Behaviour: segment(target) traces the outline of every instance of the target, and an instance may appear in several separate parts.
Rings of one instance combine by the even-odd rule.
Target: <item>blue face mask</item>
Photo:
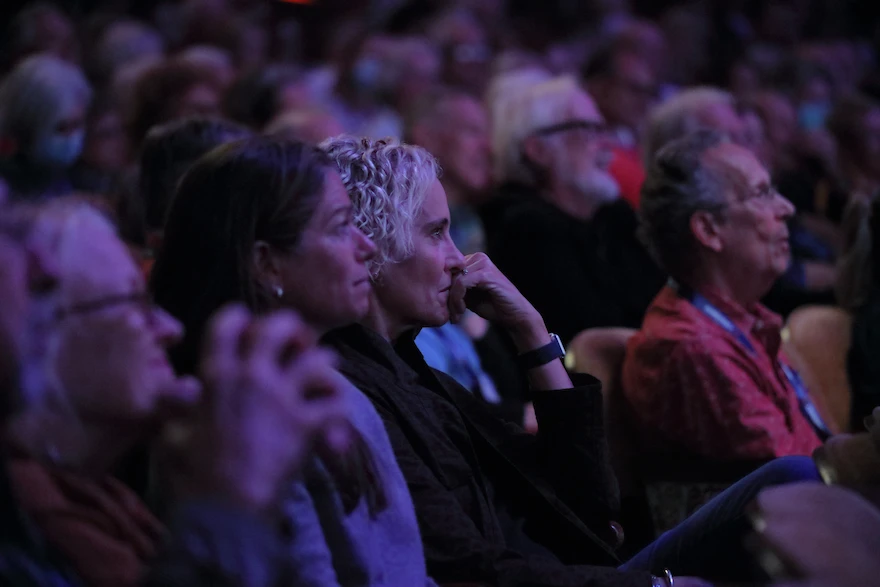
[[[830,105],[823,102],[808,102],[800,105],[798,109],[798,121],[799,127],[805,130],[814,130],[821,129],[824,125],[830,109]]]
[[[32,153],[33,158],[38,162],[53,167],[68,167],[78,158],[82,151],[84,140],[84,131],[80,130],[69,134],[54,134],[44,139],[35,146]]]

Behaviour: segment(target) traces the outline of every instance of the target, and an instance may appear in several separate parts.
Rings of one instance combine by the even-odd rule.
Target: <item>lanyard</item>
[[[732,320],[710,302],[704,296],[689,288],[670,281],[670,286],[683,298],[687,300],[699,310],[734,337],[752,354],[756,354],[756,350],[745,334],[734,324]],[[801,410],[816,432],[824,442],[831,434],[827,426],[810,398],[806,387],[798,373],[788,365],[778,361],[779,366],[794,390]]]

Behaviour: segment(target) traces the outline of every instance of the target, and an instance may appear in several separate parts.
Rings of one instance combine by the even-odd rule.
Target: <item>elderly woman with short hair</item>
[[[8,184],[12,196],[17,199],[41,199],[65,194],[71,191],[68,172],[80,155],[84,144],[86,115],[92,96],[92,91],[82,72],[75,66],[50,55],[36,55],[21,62],[0,84],[0,176]]]
[[[280,533],[262,526],[261,518],[278,510],[278,487],[298,471],[321,436],[339,451],[347,436],[339,436],[341,412],[328,353],[315,349],[303,323],[290,313],[252,319],[241,307],[222,311],[209,327],[199,372],[208,393],[205,401],[196,406],[200,388],[193,378],[178,379],[166,358],[166,348],[181,336],[181,324],[149,301],[140,272],[110,224],[97,211],[78,201],[64,200],[37,210],[27,238],[45,258],[39,303],[33,295],[28,313],[27,345],[20,357],[27,408],[8,425],[0,476],[5,508],[27,522],[51,555],[39,564],[65,567],[81,584],[94,586],[231,584],[249,576],[252,584],[270,584],[282,540]],[[169,422],[167,407],[196,409],[186,434],[173,434],[175,508],[170,533],[175,545],[166,558],[158,555],[166,529],[139,498],[109,473],[138,440],[152,437]],[[33,580],[40,567],[30,568],[8,541],[8,527],[0,538],[0,583],[67,585],[61,578]],[[156,583],[143,583],[149,570],[157,572]]]

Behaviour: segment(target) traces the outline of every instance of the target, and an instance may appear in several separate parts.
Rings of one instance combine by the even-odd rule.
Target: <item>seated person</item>
[[[346,440],[337,436],[342,410],[336,394],[325,383],[332,372],[325,355],[305,346],[285,364],[262,361],[258,351],[289,354],[289,340],[307,341],[307,332],[284,316],[255,321],[239,308],[225,311],[212,323],[202,363],[202,381],[211,399],[197,406],[199,417],[185,438],[176,438],[168,453],[181,465],[172,476],[179,498],[165,528],[136,496],[108,474],[116,459],[141,437],[154,433],[166,406],[192,403],[200,391],[194,379],[178,380],[165,357],[165,347],[181,333],[179,324],[149,302],[137,267],[107,222],[95,211],[77,202],[60,202],[16,220],[20,254],[0,230],[0,284],[0,362],[2,366],[3,424],[7,431],[0,473],[4,525],[0,537],[0,582],[4,585],[235,585],[245,578],[249,585],[268,587],[288,576],[282,557],[284,538],[263,519],[278,507],[277,486],[299,470],[315,441],[328,437],[337,451]],[[250,351],[243,346],[244,337],[253,343]],[[321,398],[309,399],[321,386]]]
[[[257,315],[284,308],[296,311],[316,337],[332,329],[351,324],[366,314],[370,291],[367,265],[376,248],[353,223],[353,208],[333,162],[314,146],[277,137],[255,137],[223,146],[196,162],[179,185],[166,223],[166,238],[151,279],[157,301],[185,325],[184,341],[171,354],[179,371],[191,372],[205,336],[208,317],[225,304],[239,302]],[[329,553],[299,529],[293,543],[300,560],[330,555],[332,565],[311,569],[299,564],[297,585],[352,585],[367,577],[370,584],[382,584],[385,576],[407,586],[434,585],[427,577],[414,507],[382,422],[368,398],[344,380],[339,384],[350,421],[358,435],[348,459],[318,457],[304,476],[307,491],[299,491],[285,508],[316,512]]]
[[[370,263],[372,279],[369,313],[359,323],[330,333],[325,339],[341,354],[341,371],[370,398],[383,419],[416,508],[429,572],[438,582],[476,581],[502,587],[590,585],[648,587],[665,583],[651,577],[669,566],[673,572],[734,580],[741,579],[746,555],[741,549],[742,508],[764,484],[819,478],[810,458],[780,459],[747,478],[620,568],[611,521],[618,507],[616,480],[609,466],[598,381],[587,376],[574,387],[560,360],[564,353],[556,337],[551,337],[539,314],[483,253],[464,257],[451,241],[449,210],[433,157],[422,148],[387,141],[338,137],[322,145],[336,161],[354,205],[357,223],[379,249]],[[436,327],[459,317],[467,308],[505,329],[518,348],[520,366],[528,372],[539,428],[537,436],[528,435],[518,426],[503,421],[450,377],[429,368],[413,341],[414,332],[420,327]],[[700,585],[698,580],[676,579],[674,585]]]
[[[857,431],[862,423],[880,403],[880,365],[877,360],[880,343],[878,336],[880,329],[880,199],[876,198],[870,203],[855,200],[850,211],[852,245],[843,260],[838,291],[841,306],[853,313],[851,342],[847,358],[847,373],[851,394],[850,427]]]
[[[467,254],[486,251],[485,231],[478,211],[491,194],[491,152],[488,115],[483,105],[468,94],[453,89],[440,89],[421,98],[405,119],[408,142],[422,146],[436,157],[443,170],[440,180],[450,202],[451,236],[457,248]],[[469,314],[458,324],[447,324],[438,329],[423,329],[415,341],[430,366],[450,375],[466,388],[488,402],[496,405],[504,416],[522,424],[525,385],[513,359],[513,354],[498,333],[477,315]],[[502,397],[496,392],[503,388],[509,395]]]
[[[637,420],[644,445],[670,452],[681,451],[714,459],[766,459],[787,455],[808,455],[819,446],[824,426],[814,411],[802,382],[780,353],[782,320],[758,302],[790,264],[787,221],[794,212],[793,206],[771,187],[769,175],[749,150],[729,142],[715,131],[700,131],[664,146],[649,170],[640,209],[643,234],[660,263],[674,279],[659,294],[647,312],[642,328],[629,342],[623,369],[623,390]]]
[[[532,86],[510,100],[502,129],[496,132],[496,171],[502,184],[495,197],[507,204],[489,235],[489,251],[499,268],[544,317],[548,327],[567,344],[576,334],[588,328],[610,326],[638,327],[650,302],[666,280],[636,236],[637,218],[631,206],[619,198],[619,187],[607,169],[610,159],[604,121],[591,97],[573,79],[562,77]]]

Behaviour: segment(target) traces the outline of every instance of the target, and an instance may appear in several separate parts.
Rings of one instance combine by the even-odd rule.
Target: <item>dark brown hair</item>
[[[335,168],[328,156],[316,148],[301,142],[270,137],[255,136],[223,145],[198,160],[182,178],[167,217],[164,241],[152,273],[152,287],[157,303],[181,322],[185,329],[184,342],[171,352],[175,366],[184,373],[195,372],[197,356],[208,318],[223,306],[232,302],[241,302],[257,315],[269,311],[271,295],[259,282],[255,274],[252,252],[257,241],[263,241],[280,250],[294,250],[323,196],[325,170]],[[387,506],[385,490],[368,447],[355,433],[357,440],[346,456],[325,458],[323,462],[333,477],[346,510],[350,511],[364,498],[373,514]]]
[[[256,313],[269,311],[271,295],[258,282],[252,260],[252,251],[257,240],[282,250],[293,250],[323,194],[324,170],[330,167],[330,159],[316,148],[303,143],[256,136],[222,145],[196,161],[180,181],[167,216],[163,243],[156,260],[151,279],[157,303],[182,322],[186,330],[184,342],[172,355],[178,368],[186,372],[193,372],[202,332],[211,314],[227,303],[240,302]]]

